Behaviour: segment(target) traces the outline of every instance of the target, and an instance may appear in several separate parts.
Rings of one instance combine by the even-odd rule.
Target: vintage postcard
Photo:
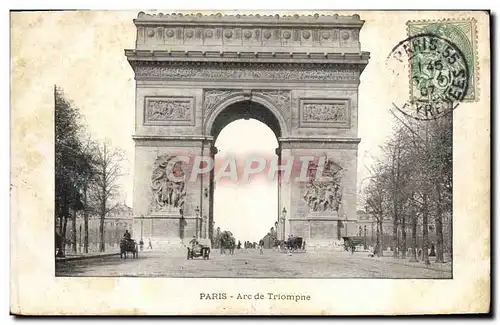
[[[395,315],[483,313],[490,312],[490,13],[481,11],[146,11],[107,11],[11,12],[11,256],[10,263],[11,313],[27,315]]]

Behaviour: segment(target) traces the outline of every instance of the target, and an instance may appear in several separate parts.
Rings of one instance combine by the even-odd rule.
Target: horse
[[[290,237],[285,243],[287,249],[292,250],[297,250],[302,249],[303,238],[301,237]]]
[[[120,258],[127,258],[127,252],[132,252],[133,254],[133,258],[137,258],[138,256],[138,246],[135,240],[128,240],[124,238],[120,241]]]
[[[230,255],[234,255],[234,250],[236,246],[236,241],[231,232],[227,231],[223,231],[221,234],[220,239],[220,250],[222,256],[226,253],[226,249],[228,250]]]
[[[361,244],[361,241],[357,239],[355,239],[348,237],[342,237],[344,242],[343,241],[344,249],[349,252],[350,249],[351,254],[354,254],[355,251],[357,246]]]
[[[277,248],[280,252],[284,249],[285,249],[286,242],[282,240],[275,239],[274,242],[274,243],[273,247]]]

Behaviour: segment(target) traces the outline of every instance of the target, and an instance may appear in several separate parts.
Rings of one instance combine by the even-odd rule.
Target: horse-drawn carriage
[[[363,243],[363,241],[362,240],[348,237],[342,237],[343,239],[344,249],[347,251],[351,251],[353,254],[357,246]]]
[[[302,237],[291,237],[286,241],[285,242],[285,247],[290,250],[302,250],[303,248],[303,243],[304,241]]]
[[[203,259],[209,259],[210,255],[210,244],[201,240],[199,241],[195,239],[194,239],[190,241],[191,246],[187,247],[187,260],[192,259],[200,257],[203,257]]]
[[[274,245],[275,247],[279,247],[281,249],[285,249],[289,251],[305,251],[305,240],[301,237],[291,236],[293,237],[289,237],[286,241],[275,239],[275,243]]]
[[[124,238],[122,238],[120,242],[120,258],[127,258],[127,252],[131,252],[133,254],[133,258],[137,258],[138,256],[138,245],[136,241],[132,239]]]

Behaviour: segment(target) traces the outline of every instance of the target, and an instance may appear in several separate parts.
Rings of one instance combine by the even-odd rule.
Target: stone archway
[[[360,51],[359,32],[364,23],[359,16],[282,16],[169,15],[140,13],[134,21],[137,28],[136,48],[124,51],[135,73],[136,85],[136,106],[134,196],[135,233],[141,233],[162,245],[179,243],[179,224],[183,224],[184,237],[210,237],[213,214],[210,207],[213,200],[213,183],[202,178],[193,182],[169,183],[167,192],[162,190],[162,184],[170,181],[164,177],[164,168],[175,155],[209,156],[214,154],[214,142],[222,127],[229,121],[247,116],[259,119],[271,127],[278,138],[279,148],[277,152],[283,160],[293,159],[307,153],[324,158],[332,172],[329,183],[316,184],[314,180],[301,183],[288,182],[280,184],[279,209],[287,209],[286,221],[278,224],[285,236],[292,234],[305,237],[309,245],[330,245],[337,241],[341,223],[356,221],[356,192],[358,129],[358,90],[360,74],[368,63],[369,53]],[[189,161],[184,167],[191,168]]]
[[[250,89],[246,90],[234,89],[218,89],[204,91],[204,106],[203,106],[205,121],[204,133],[216,137],[222,128],[215,123],[216,119],[230,107],[234,108],[233,112],[229,112],[229,117],[222,123],[248,117],[257,119],[270,127],[278,138],[288,136],[290,127],[289,123],[290,95],[290,91],[276,90],[256,90]]]
[[[257,95],[252,95],[252,91],[247,91],[243,97],[235,91],[236,96],[230,92],[221,100],[219,105],[212,111],[207,119],[206,132],[213,137],[212,143],[215,147],[220,132],[229,124],[234,121],[241,119],[254,119],[263,123],[273,132],[278,143],[282,135],[288,133],[288,127],[282,114],[276,106],[265,98],[262,98]],[[210,239],[212,239],[213,229],[213,224],[217,219],[214,213],[215,199],[215,184],[214,179],[216,171],[212,171],[210,175],[210,182],[209,188],[210,192],[209,205],[209,225],[212,225],[208,231]],[[217,160],[217,154],[219,150],[216,148],[212,148],[211,153],[212,160]],[[278,200],[280,194],[279,181],[276,177],[275,182]],[[280,151],[276,148],[276,159],[280,160]],[[276,216],[278,216],[279,208],[276,212]],[[271,224],[275,222],[270,220]]]

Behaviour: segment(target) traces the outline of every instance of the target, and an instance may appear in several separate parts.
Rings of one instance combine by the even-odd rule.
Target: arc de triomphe
[[[171,158],[177,155],[212,156],[217,153],[214,144],[218,134],[228,123],[241,118],[254,118],[267,124],[277,136],[279,147],[276,152],[282,162],[308,154],[324,158],[328,181],[318,183],[312,178],[306,182],[281,182],[278,187],[279,209],[276,220],[280,219],[283,208],[287,210],[285,223],[279,222],[278,238],[292,234],[304,237],[309,245],[327,245],[339,240],[344,221],[356,219],[357,152],[358,142],[358,88],[361,74],[368,63],[370,53],[361,51],[359,34],[364,22],[359,16],[319,15],[305,16],[223,15],[141,14],[134,21],[137,29],[136,48],[124,51],[135,73],[136,85],[134,199],[134,238],[150,238],[156,245],[179,244],[182,238],[213,236],[214,173],[209,177],[200,177],[193,181],[171,181],[165,172]],[[190,168],[189,162],[173,168],[179,173]]]

